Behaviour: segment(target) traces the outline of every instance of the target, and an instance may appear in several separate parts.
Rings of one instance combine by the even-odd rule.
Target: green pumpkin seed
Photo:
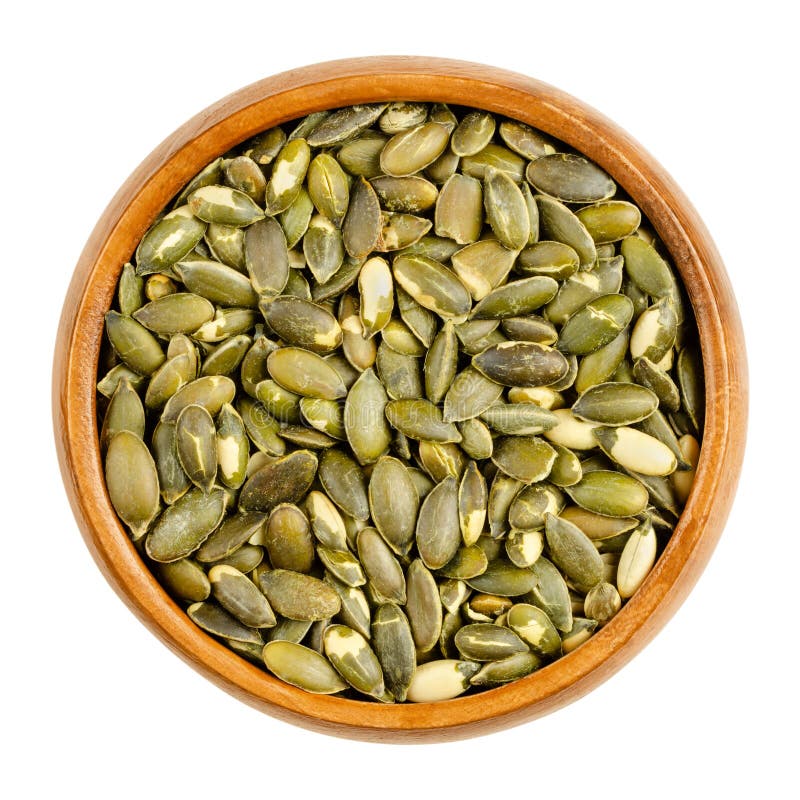
[[[443,125],[433,122],[427,122],[393,136],[386,144],[381,153],[380,160],[381,168],[386,175],[398,177],[412,175],[433,163],[442,153],[449,143],[449,131]]]
[[[703,431],[705,408],[705,400],[703,378],[704,374],[702,361],[699,351],[693,347],[685,347],[679,352],[676,368],[682,403],[694,429],[694,433],[699,435]]]
[[[436,200],[435,217],[435,231],[437,236],[449,238],[458,244],[467,244],[477,241],[480,236],[483,222],[483,188],[480,182],[474,178],[460,174],[452,174],[444,183]]]
[[[560,636],[553,623],[544,611],[536,606],[525,603],[515,604],[509,611],[507,619],[508,627],[516,633],[536,654],[548,658],[560,655],[562,645]]]
[[[310,487],[315,476],[318,462],[317,457],[309,451],[298,450],[267,464],[250,476],[242,488],[239,498],[239,504],[242,511],[267,513],[281,503],[289,502],[296,503],[304,496]]]
[[[229,375],[236,371],[252,344],[252,339],[243,333],[232,337],[219,345],[204,360],[201,370],[201,375]]]
[[[654,393],[645,387],[632,384],[611,382],[595,385],[584,392],[572,407],[572,414],[586,421],[611,426],[632,425],[648,417],[657,409],[658,399]]]
[[[425,348],[430,348],[437,330],[437,322],[434,314],[421,306],[401,287],[395,285],[398,309],[402,320],[422,344]]]
[[[241,417],[248,437],[259,450],[270,456],[282,456],[286,449],[284,442],[279,436],[280,426],[277,420],[273,418],[266,408],[260,403],[254,402],[249,398],[243,397],[238,400],[238,411]]]
[[[302,396],[333,400],[345,397],[347,391],[338,373],[316,353],[297,347],[284,347],[270,353],[267,359],[267,368],[272,378],[286,389]]]
[[[652,245],[640,238],[633,236],[623,240],[620,246],[620,251],[625,261],[625,267],[626,273],[633,283],[648,295],[659,298],[670,296],[674,289],[675,280],[669,267]]]
[[[484,239],[459,250],[450,257],[454,271],[476,300],[481,301],[496,287],[505,280],[515,262],[516,251],[507,249],[495,239]]]
[[[141,276],[166,270],[189,254],[203,237],[206,231],[207,224],[196,217],[186,205],[177,208],[167,214],[147,231],[136,250],[136,274]]]
[[[266,180],[263,173],[256,162],[245,154],[229,160],[224,163],[225,182],[231,187],[245,193],[258,204],[263,202],[266,185]]]
[[[573,485],[581,479],[582,475],[582,469],[580,461],[576,455],[570,449],[554,443],[553,446],[556,451],[557,455],[550,473],[549,480],[557,486],[564,487]]]
[[[214,319],[204,324],[191,335],[197,342],[210,343],[219,342],[236,335],[242,334],[253,326],[256,318],[255,312],[251,309],[230,308],[226,309],[217,309]]]
[[[626,469],[649,476],[663,476],[671,474],[677,468],[677,459],[674,453],[664,444],[654,437],[633,428],[621,426],[613,428],[599,428],[594,430],[594,435],[604,452],[612,459]]]
[[[323,285],[330,281],[342,266],[345,256],[345,243],[341,232],[327,217],[317,214],[310,221],[308,229],[303,238],[303,253],[309,268],[317,282]]]
[[[393,283],[388,263],[382,258],[376,257],[367,260],[361,268],[358,281],[360,297],[360,315],[365,337],[370,338],[385,327],[391,317],[394,304]]]
[[[382,134],[372,131],[367,131],[362,137],[354,139],[342,145],[337,154],[337,160],[351,175],[364,177],[370,179],[381,175],[382,171],[380,164],[380,155],[388,138]]]
[[[97,383],[96,387],[99,394],[108,399],[112,397],[122,379],[128,380],[133,388],[138,391],[145,385],[146,380],[145,376],[136,373],[123,364],[117,364]]]
[[[581,269],[588,269],[593,265],[596,259],[596,247],[593,239],[581,221],[571,210],[554,198],[538,194],[535,198],[539,212],[540,226],[541,232],[546,239],[560,242],[570,247],[578,254]]]
[[[320,545],[317,549],[317,555],[325,568],[339,580],[348,586],[355,587],[364,585],[367,580],[362,567],[358,560],[348,551],[336,550]]]
[[[438,576],[461,581],[475,577],[485,572],[488,567],[488,559],[483,550],[476,545],[465,547],[460,547],[451,560],[437,571]]]
[[[270,164],[286,142],[286,135],[281,128],[275,127],[270,129],[263,133],[258,135],[252,139],[245,145],[244,154],[255,161],[259,165],[265,166]]]
[[[214,258],[219,262],[241,273],[246,273],[244,250],[244,230],[238,227],[216,224],[210,224],[206,230],[205,242]],[[191,260],[204,261],[205,259],[200,258]]]
[[[576,525],[590,538],[594,540],[608,539],[630,531],[636,527],[638,523],[634,517],[627,517],[618,518],[602,516],[576,506],[571,506],[560,512],[559,517]]]
[[[313,147],[327,147],[348,140],[367,128],[380,117],[386,108],[388,104],[365,104],[363,105],[355,105],[336,110],[324,119],[308,133],[308,144]]]
[[[191,486],[191,482],[184,472],[177,455],[175,423],[159,422],[154,430],[152,440],[152,448],[156,466],[161,495],[165,503],[170,505],[186,493]]]
[[[621,598],[615,587],[607,582],[602,582],[593,587],[586,595],[584,606],[584,612],[589,619],[593,619],[601,626],[606,625],[621,608]]]
[[[298,196],[310,164],[311,154],[309,145],[302,137],[287,142],[275,158],[270,179],[266,187],[265,201],[267,212],[271,217],[286,210]]]
[[[129,380],[122,378],[113,394],[104,418],[100,436],[101,448],[105,450],[112,437],[120,431],[128,431],[143,440],[145,431],[145,411],[139,396],[133,388]]]
[[[584,307],[587,303],[604,295],[616,293],[620,288],[622,281],[622,258],[615,258],[599,262],[591,271],[580,272],[570,277],[563,283],[556,296],[545,308],[546,317],[556,325],[562,325],[573,315]]]
[[[525,199],[519,187],[507,173],[488,167],[484,179],[484,204],[487,220],[497,238],[503,245],[512,250],[520,250],[529,243],[530,233],[530,219]]]
[[[216,431],[213,419],[206,409],[198,405],[189,405],[181,411],[177,419],[176,428],[176,447],[179,461],[189,479],[206,493],[210,492],[214,484],[217,471],[217,458]]]
[[[535,577],[535,585],[531,592],[531,599],[534,605],[544,611],[559,631],[567,632],[573,628],[573,618],[568,588],[563,576],[551,562],[541,555],[534,564],[531,569]]]
[[[328,353],[340,348],[342,341],[342,331],[334,316],[324,308],[311,302],[294,297],[282,296],[261,304],[262,313],[275,334],[288,344],[320,354]]]
[[[407,554],[413,542],[419,507],[419,499],[412,478],[403,462],[390,456],[384,456],[377,461],[371,476],[369,486],[369,499],[372,517],[379,532],[393,551],[399,555]]]
[[[642,386],[652,391],[657,397],[659,404],[669,411],[676,411],[680,408],[681,402],[680,392],[670,375],[648,359],[643,357],[637,360],[633,367],[633,378]]]
[[[558,344],[559,349],[566,352],[581,355],[593,352],[614,340],[630,321],[633,314],[633,304],[627,296],[618,294],[609,294],[589,302],[584,308],[572,315],[562,327]]]
[[[274,570],[260,573],[258,580],[261,589],[266,596],[272,608],[284,617],[294,620],[313,621],[331,618],[340,611],[341,603],[338,595],[332,587],[320,580],[311,576],[283,569]]]
[[[490,687],[499,686],[524,677],[530,674],[542,665],[541,659],[532,652],[519,652],[500,660],[485,663],[481,668],[470,680],[471,685]]]
[[[501,434],[510,435],[531,435],[541,433],[552,428],[557,424],[558,420],[554,413],[538,406],[533,403],[518,403],[516,404],[498,404],[491,406],[481,413],[481,419],[489,425],[489,427]]]
[[[513,528],[525,530],[536,530],[544,527],[547,513],[558,514],[564,505],[564,499],[562,493],[555,487],[547,483],[540,483],[526,487],[515,496],[508,509],[508,521]]]
[[[583,157],[571,154],[556,153],[540,157],[529,164],[526,173],[527,180],[539,191],[564,202],[591,203],[611,197],[616,192],[616,186],[609,176],[594,164]]]
[[[203,569],[190,559],[183,559],[178,561],[165,564],[156,564],[156,572],[170,594],[177,599],[190,603],[202,602],[210,596],[211,588],[210,583]]]
[[[493,451],[493,440],[489,428],[479,419],[473,418],[459,422],[457,426],[462,438],[460,446],[469,457],[477,461],[490,458]]]
[[[388,175],[375,178],[371,182],[383,208],[391,212],[398,212],[412,214],[418,214],[424,212],[433,207],[437,200],[438,192],[434,184],[420,176],[394,177]]]
[[[472,358],[472,365],[489,379],[506,386],[538,386],[551,384],[567,375],[569,367],[565,357],[558,351],[544,345],[528,342],[504,342],[487,348]]]
[[[395,102],[390,104],[382,114],[378,122],[380,129],[387,134],[394,134],[411,128],[424,122],[428,116],[428,106],[424,103]]]
[[[263,641],[258,631],[254,629],[244,625],[219,606],[212,602],[198,602],[188,607],[187,614],[197,626],[213,635],[230,640],[258,645],[262,645]]]
[[[302,187],[297,196],[288,208],[280,214],[278,218],[285,235],[287,248],[291,249],[301,242],[309,227],[310,221],[314,212],[314,204],[309,193]]]
[[[347,394],[344,413],[344,424],[349,444],[359,461],[363,464],[375,462],[388,449],[391,439],[384,412],[388,412],[388,395],[372,369],[366,369]]]
[[[526,316],[504,318],[501,323],[501,328],[511,341],[528,341],[546,345],[554,345],[558,339],[558,333],[553,325],[542,317],[531,314]]]
[[[274,627],[265,631],[266,637],[269,642],[289,642],[293,644],[299,644],[306,636],[311,628],[313,623],[307,620],[294,620],[281,618]]]
[[[414,642],[417,650],[424,653],[429,651],[438,643],[442,624],[442,608],[436,583],[433,576],[420,559],[415,559],[408,567],[406,579],[407,595],[406,612],[409,621]]]
[[[524,652],[528,649],[525,643],[512,630],[489,623],[478,623],[462,627],[455,635],[455,644],[459,651],[465,659],[476,661],[493,661],[502,659],[519,652]]]
[[[252,628],[267,628],[276,625],[276,618],[267,600],[250,579],[233,567],[218,564],[209,571],[208,576],[214,597],[219,604],[229,613],[245,625]]]
[[[356,631],[343,625],[330,625],[323,634],[324,652],[330,662],[348,684],[361,693],[383,700],[387,700],[382,670],[379,661],[364,637]]]
[[[530,569],[517,567],[510,563],[499,560],[489,561],[487,569],[481,575],[465,580],[467,584],[475,590],[505,597],[514,597],[523,595],[532,590],[536,582],[535,573]]]
[[[420,508],[416,528],[416,544],[423,562],[430,569],[438,569],[445,566],[455,555],[462,541],[460,527],[457,483],[454,477],[448,476],[427,495]]]
[[[450,443],[444,443],[421,441],[419,445],[419,459],[423,468],[436,482],[440,482],[449,475],[457,479],[460,478],[466,466],[466,460],[457,445]]]
[[[557,280],[565,280],[577,272],[580,264],[580,258],[573,248],[561,242],[553,241],[539,241],[528,246],[520,253],[516,265],[517,271],[523,274],[530,275],[551,277]]]
[[[348,684],[343,681],[324,656],[311,649],[289,641],[272,641],[263,647],[263,660],[269,670],[279,678],[287,683],[315,694],[335,694],[347,688]]]
[[[220,523],[225,512],[226,498],[224,491],[218,488],[206,493],[199,489],[192,489],[164,511],[155,523],[145,542],[145,546],[148,556],[155,561],[164,562],[176,561],[189,555],[199,548]]]
[[[299,421],[301,399],[307,399],[288,391],[271,379],[267,379],[259,382],[256,387],[255,392],[256,397],[271,417],[280,422],[294,423]],[[273,424],[272,429],[274,434],[276,428]]]
[[[448,422],[461,421],[481,415],[499,399],[502,393],[502,386],[473,367],[468,367],[453,379],[444,399],[444,419]]]
[[[153,458],[141,438],[130,431],[124,430],[118,432],[110,439],[105,459],[105,477],[111,503],[121,520],[129,527],[132,537],[136,541],[146,533],[159,511],[159,485],[158,476]]]
[[[404,249],[421,239],[432,227],[431,220],[409,214],[390,212],[381,212],[381,233],[375,249],[380,252],[390,252]]]
[[[387,345],[385,340],[378,349],[376,361],[377,371],[389,397],[395,400],[420,398],[423,393],[418,359],[412,356],[399,353]]]
[[[310,162],[307,175],[309,195],[318,212],[326,217],[337,226],[341,226],[345,216],[349,202],[349,182],[342,168],[333,156],[328,153],[320,153]]]
[[[210,535],[196,552],[196,559],[203,563],[209,563],[218,562],[231,556],[249,540],[257,536],[264,523],[264,514],[237,514],[224,520],[220,526]]]
[[[535,436],[512,436],[503,439],[495,446],[492,458],[493,463],[506,474],[525,483],[534,483],[545,479],[549,474],[556,457],[556,452],[548,443]]]
[[[603,563],[597,550],[590,539],[575,525],[551,514],[547,514],[545,522],[545,535],[552,560],[577,587],[586,591],[602,580],[603,574]]]
[[[628,349],[629,335],[626,329],[609,343],[591,353],[584,356],[580,361],[574,385],[576,390],[582,394],[593,386],[609,381],[624,359]]]
[[[599,470],[586,473],[578,484],[566,488],[566,493],[579,505],[587,510],[606,516],[619,517],[633,516],[643,512],[647,506],[648,494],[644,485],[638,480],[627,475],[606,470]]]
[[[536,562],[543,550],[544,538],[541,531],[525,531],[513,530],[505,540],[505,549],[507,557],[515,566],[523,568],[531,567]]]
[[[244,227],[264,217],[264,212],[248,195],[241,191],[226,186],[210,185],[199,188],[190,194],[187,201],[189,209],[195,217],[206,222],[238,227]]]
[[[289,267],[286,238],[279,223],[274,218],[267,218],[249,226],[245,232],[244,245],[246,268],[251,280],[253,289],[259,294],[274,297],[283,291],[289,276]]]
[[[334,503],[346,513],[358,520],[365,520],[369,518],[369,504],[367,496],[367,488],[363,473],[356,462],[343,452],[337,449],[331,449],[322,454],[319,464],[319,477],[324,489]]]
[[[514,499],[524,487],[523,483],[498,471],[491,485],[488,502],[488,516],[492,538],[500,538],[509,528],[509,510]]]
[[[514,181],[518,183],[524,179],[525,160],[510,149],[491,142],[480,151],[473,155],[463,157],[460,164],[461,170],[464,174],[483,181],[489,168],[506,173]]]
[[[394,259],[392,267],[395,280],[422,306],[445,318],[455,317],[462,318],[468,314],[471,304],[469,292],[454,274],[439,262],[424,256],[412,255],[400,255]]]
[[[631,203],[615,200],[597,203],[581,209],[575,214],[584,225],[596,244],[601,244],[619,241],[634,234],[641,221],[641,214],[638,208]]]
[[[382,222],[381,212],[378,198],[374,190],[367,180],[362,177],[354,182],[351,192],[349,208],[342,229],[344,246],[348,254],[354,258],[363,259],[374,249],[380,237]]]
[[[471,318],[478,319],[503,319],[528,314],[549,302],[555,295],[558,290],[558,283],[550,277],[537,276],[509,283],[494,290],[484,297],[474,308],[471,314]]]
[[[315,554],[309,521],[305,514],[293,503],[282,503],[272,509],[266,524],[264,542],[273,568],[290,570],[301,573],[308,573],[312,568]]]
[[[630,350],[631,356],[634,360],[644,357],[655,363],[659,362],[665,356],[675,343],[678,321],[674,306],[669,298],[665,298],[649,308],[640,315],[633,328],[630,339]]]
[[[401,566],[379,533],[374,528],[366,528],[358,533],[357,546],[358,555],[372,589],[387,602],[406,604],[406,582]]]
[[[468,546],[475,544],[482,533],[486,517],[488,497],[486,482],[475,461],[470,461],[463,475],[459,486],[458,497],[458,510],[461,533],[464,544]]]
[[[342,622],[360,633],[366,638],[370,637],[371,612],[370,606],[362,589],[355,587],[349,587],[328,573],[325,577],[325,581],[331,585],[339,596],[341,603],[341,608],[338,617]]]
[[[391,425],[412,439],[433,442],[460,442],[461,436],[454,424],[443,420],[441,411],[431,401],[420,399],[394,400],[388,402],[385,407],[386,417]]]
[[[107,336],[114,350],[126,366],[138,374],[147,376],[152,374],[164,361],[165,357],[160,345],[153,335],[142,325],[131,317],[124,316],[114,311],[109,311],[105,316],[105,325]]]
[[[556,152],[556,145],[551,139],[524,123],[512,120],[504,120],[499,127],[499,134],[507,146],[530,161]]]
[[[135,269],[131,263],[126,263],[123,267],[120,277],[117,292],[117,300],[119,307],[121,313],[126,316],[130,316],[144,304],[144,283],[143,278],[137,275]]]
[[[413,679],[416,668],[416,658],[415,647],[408,619],[402,610],[392,603],[382,605],[377,609],[371,630],[375,651],[383,672],[386,687],[392,694],[397,702],[403,702],[406,698],[410,684]]]
[[[336,507],[326,495],[319,491],[311,491],[306,500],[306,507],[315,536],[321,544],[329,549],[346,552],[348,548],[345,522]]]

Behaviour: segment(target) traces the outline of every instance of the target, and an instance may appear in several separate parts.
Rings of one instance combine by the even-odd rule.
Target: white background
[[[280,797],[284,791],[331,799],[360,797],[605,797],[797,796],[798,628],[800,557],[798,550],[798,230],[797,21],[789,18],[790,2],[484,2],[302,3],[170,2],[7,4],[2,14],[2,234],[0,238],[2,365],[0,460],[2,496],[2,596],[0,794],[5,797]],[[264,716],[216,689],[167,650],[137,621],[107,585],[82,542],[62,488],[50,427],[50,368],[57,321],[74,262],[106,203],[141,159],[186,119],[228,93],[265,76],[318,60],[382,53],[451,56],[513,69],[554,84],[604,112],[632,134],[671,172],[698,209],[719,246],[739,300],[748,340],[751,386],[749,444],[738,497],[722,540],[694,592],[656,640],[620,673],[585,698],[541,720],[492,736],[447,745],[391,746],[351,742],[314,734]]]

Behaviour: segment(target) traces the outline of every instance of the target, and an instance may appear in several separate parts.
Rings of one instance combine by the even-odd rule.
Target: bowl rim
[[[517,73],[470,62],[411,56],[374,56],[315,64],[269,77],[238,90],[196,115],[161,143],[128,178],[103,213],[80,256],[67,293],[58,330],[53,365],[53,425],[62,475],[75,518],[90,552],[112,587],[143,623],[188,664],[234,696],[271,715],[311,729],[357,739],[399,742],[459,739],[508,727],[544,715],[582,696],[618,671],[653,638],[680,606],[700,576],[720,536],[732,503],[744,453],[747,409],[747,369],[741,320],[725,268],[710,236],[694,207],[661,165],[627,133],[591,107],[554,87]],[[646,581],[615,618],[578,649],[528,677],[485,692],[440,703],[388,705],[310,694],[284,683],[241,658],[195,626],[150,573],[114,513],[105,488],[96,421],[95,383],[105,312],[110,307],[121,268],[131,258],[137,242],[172,197],[207,163],[260,131],[319,110],[362,102],[412,100],[466,105],[523,121],[567,143],[603,167],[637,204],[664,243],[683,280],[696,317],[706,378],[706,420],[702,449],[693,490],[670,541]]]

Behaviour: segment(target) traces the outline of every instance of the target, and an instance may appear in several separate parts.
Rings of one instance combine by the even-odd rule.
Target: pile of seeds
[[[312,114],[293,126],[269,130],[204,168],[146,233],[120,277],[116,310],[108,311],[100,382],[101,445],[110,500],[148,565],[198,626],[284,681],[312,692],[389,702],[442,700],[519,679],[578,647],[616,614],[647,577],[689,494],[703,426],[703,378],[693,317],[662,247],[611,178],[594,164],[526,125],[475,110],[400,101]]]

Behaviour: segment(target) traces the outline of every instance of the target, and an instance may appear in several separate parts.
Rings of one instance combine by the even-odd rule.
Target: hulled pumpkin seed
[[[311,576],[283,569],[274,570],[260,573],[258,578],[260,587],[266,596],[272,608],[284,617],[295,620],[312,621],[331,618],[340,611],[341,603],[338,595],[332,587],[320,580]]]
[[[404,463],[394,457],[384,456],[378,460],[373,469],[369,484],[369,500],[372,517],[378,530],[392,550],[399,555],[406,555],[411,547],[416,527],[419,504],[419,498],[411,476]]]
[[[347,688],[348,684],[343,680],[324,656],[311,649],[289,641],[271,641],[263,647],[263,660],[269,670],[283,681],[315,694],[334,694]]]
[[[392,267],[395,280],[422,306],[445,318],[465,318],[471,307],[469,292],[455,275],[440,263],[428,257],[417,255],[401,255],[394,259]]]

